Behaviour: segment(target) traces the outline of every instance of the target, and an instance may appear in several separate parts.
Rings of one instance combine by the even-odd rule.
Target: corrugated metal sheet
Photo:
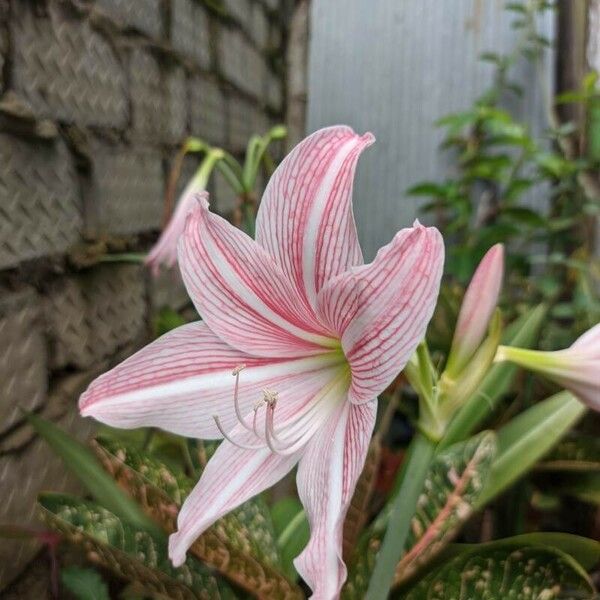
[[[518,32],[510,27],[513,16],[504,10],[504,1],[497,0],[313,0],[309,57],[308,130],[312,131],[328,124],[347,123],[359,131],[371,130],[379,142],[367,151],[360,164],[355,191],[355,209],[361,240],[367,257],[373,257],[378,247],[389,240],[400,227],[410,223],[418,213],[418,200],[404,195],[407,188],[422,180],[443,178],[447,174],[449,161],[438,149],[443,133],[432,124],[448,112],[464,110],[490,83],[494,67],[477,59],[483,51],[505,52],[513,47]],[[543,130],[545,121],[541,90],[534,82],[536,78],[532,65],[523,65],[516,77],[527,91],[515,106],[537,132]],[[541,25],[542,32],[553,39],[554,19],[550,13]],[[540,78],[549,87],[551,79],[551,62],[547,56]]]

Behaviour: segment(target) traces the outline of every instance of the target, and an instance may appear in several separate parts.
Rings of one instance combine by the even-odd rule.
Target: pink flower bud
[[[455,376],[463,369],[482,342],[486,334],[489,322],[496,307],[501,288],[504,268],[504,249],[502,244],[495,244],[486,254],[478,266],[465,294],[456,325],[454,336],[446,370],[451,376]]]

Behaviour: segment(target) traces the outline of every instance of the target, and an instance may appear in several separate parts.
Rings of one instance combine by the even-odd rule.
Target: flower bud
[[[496,307],[501,288],[504,268],[504,249],[502,244],[495,244],[486,254],[478,266],[465,294],[459,314],[446,368],[447,375],[452,378],[456,377],[463,369],[477,350],[486,335],[488,325]]]

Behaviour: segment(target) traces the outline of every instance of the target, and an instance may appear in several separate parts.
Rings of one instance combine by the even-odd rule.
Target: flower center
[[[280,422],[276,425],[275,421],[276,411],[279,400],[279,392],[268,388],[262,389],[262,397],[254,404],[252,423],[243,415],[239,398],[239,378],[246,365],[240,364],[231,372],[235,379],[233,400],[236,417],[242,428],[252,435],[253,444],[234,439],[224,429],[218,415],[213,416],[216,425],[223,437],[231,443],[243,449],[256,450],[268,448],[274,453],[281,455],[290,455],[301,449],[311,438],[325,421],[330,413],[345,396],[349,381],[349,366],[344,362],[334,373],[331,379],[299,409],[297,414]],[[264,418],[264,425],[261,429],[259,420]]]

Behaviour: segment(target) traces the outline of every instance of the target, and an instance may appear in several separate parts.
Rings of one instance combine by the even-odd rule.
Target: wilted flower
[[[366,455],[376,415],[376,399],[403,367],[423,337],[435,305],[443,266],[443,242],[437,229],[418,226],[400,231],[370,264],[364,265],[352,213],[351,198],[354,169],[361,151],[373,142],[373,135],[358,136],[348,127],[333,127],[316,132],[297,146],[278,168],[268,185],[257,216],[256,241],[209,211],[206,198],[200,198],[188,219],[179,246],[179,262],[187,289],[203,320],[171,331],[92,383],[80,399],[80,411],[116,427],[158,426],[181,435],[207,439],[225,438],[179,513],[178,530],[170,539],[170,555],[175,565],[181,565],[192,542],[221,516],[279,480],[298,463],[297,486],[311,527],[311,540],[294,564],[318,598],[336,598],[347,575],[341,552],[343,521]]]
[[[598,324],[578,338],[568,349],[551,352],[547,352],[503,346],[499,346],[495,361],[509,361],[544,376],[570,391],[586,404],[596,410],[600,410],[600,324]]]
[[[177,202],[175,210],[159,238],[146,257],[145,262],[150,268],[153,274],[157,275],[161,266],[173,267],[177,261],[177,247],[179,239],[184,230],[187,217],[196,204],[197,195],[207,198],[206,188],[210,174],[216,163],[222,158],[223,152],[219,149],[211,149],[207,154],[198,170],[186,185]]]

